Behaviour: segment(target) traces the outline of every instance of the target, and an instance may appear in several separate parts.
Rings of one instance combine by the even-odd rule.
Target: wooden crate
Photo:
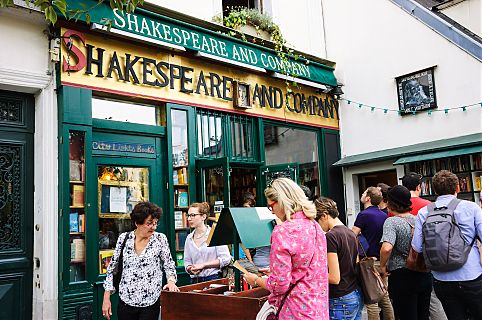
[[[180,287],[181,292],[175,292],[163,291],[161,294],[161,320],[168,320],[189,319],[204,320],[212,320],[216,319],[231,320],[253,320],[269,295],[269,291],[261,288],[257,288],[228,295],[224,295],[224,291],[228,291],[228,279],[218,279],[211,281]],[[223,285],[219,287],[207,289],[212,284]],[[198,293],[192,290],[200,290]]]

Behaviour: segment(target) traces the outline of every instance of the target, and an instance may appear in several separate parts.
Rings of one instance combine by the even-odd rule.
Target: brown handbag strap
[[[288,290],[285,294],[278,309],[276,313],[276,319],[280,318],[279,317],[279,315],[284,305],[286,299],[297,284],[306,276],[308,272],[316,252],[316,250],[315,248],[307,269],[305,275],[298,280],[293,284],[290,284],[290,286]],[[316,245],[317,238],[318,234],[317,227],[318,226],[314,225],[315,229],[315,247]]]

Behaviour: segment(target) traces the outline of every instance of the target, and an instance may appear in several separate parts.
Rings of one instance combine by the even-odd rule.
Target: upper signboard
[[[283,73],[286,67],[289,74],[295,75],[300,78],[326,85],[333,86],[337,85],[336,79],[333,73],[334,68],[312,61],[301,58],[296,59],[292,57],[286,62],[279,58],[274,50],[258,45],[250,43],[210,30],[206,29],[139,8],[130,14],[111,9],[107,1],[100,4],[95,0],[87,0],[77,1],[67,0],[70,9],[79,9],[94,8],[89,11],[92,23],[102,24],[107,19],[111,19],[113,31],[119,31],[170,44],[194,51],[210,55],[274,72]],[[86,16],[82,16],[78,19],[82,20]]]
[[[176,54],[150,47],[127,43],[92,33],[86,33],[74,30],[62,29],[62,57],[61,84],[117,94],[141,97],[154,100],[184,104],[296,123],[338,129],[339,109],[338,101],[314,88],[300,85],[287,87],[286,81],[207,61],[184,54]]]

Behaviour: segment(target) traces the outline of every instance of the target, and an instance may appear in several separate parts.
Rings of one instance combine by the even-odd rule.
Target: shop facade
[[[189,230],[185,217],[189,203],[205,201],[209,202],[213,219],[223,207],[240,207],[243,193],[250,192],[256,197],[257,206],[266,206],[263,190],[276,177],[288,177],[309,188],[314,194],[330,196],[343,203],[341,169],[330,166],[339,159],[338,102],[334,97],[321,91],[337,85],[333,72],[334,63],[324,60],[290,60],[289,65],[299,76],[298,85],[279,78],[281,61],[273,50],[228,37],[209,29],[198,27],[195,19],[177,15],[177,19],[170,18],[159,8],[148,11],[140,8],[132,15],[120,14],[101,4],[92,14],[93,25],[63,23],[59,30],[62,41],[62,59],[58,71],[59,137],[59,206],[61,213],[59,224],[59,318],[66,319],[91,315],[95,319],[101,319],[102,284],[118,235],[133,228],[128,215],[137,202],[149,200],[161,206],[164,212],[157,229],[167,235],[178,272],[179,284],[186,284],[189,279],[183,268],[183,245]],[[108,30],[96,24],[105,16],[114,18],[112,29]]]
[[[56,319],[58,310],[56,277],[58,261],[51,251],[56,251],[58,243],[57,232],[57,135],[56,102],[54,68],[55,54],[49,55],[49,36],[44,31],[48,28],[43,15],[34,8],[28,9],[20,5],[14,8],[1,8],[0,13],[0,25],[3,47],[0,53],[0,304],[0,319]]]

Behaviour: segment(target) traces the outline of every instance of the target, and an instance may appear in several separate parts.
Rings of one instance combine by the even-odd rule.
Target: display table
[[[229,295],[223,294],[229,290],[228,279],[218,279],[211,281],[180,287],[180,292],[175,292],[163,291],[161,294],[161,320],[168,320],[189,319],[204,320],[212,320],[216,319],[231,320],[253,320],[269,295],[269,291],[261,288],[255,288],[250,290],[233,293]],[[211,285],[217,286],[211,289]]]

